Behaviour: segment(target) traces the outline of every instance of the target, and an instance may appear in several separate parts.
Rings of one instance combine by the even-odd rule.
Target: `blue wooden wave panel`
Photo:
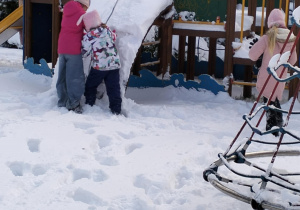
[[[34,64],[34,59],[32,58],[28,58],[24,63],[24,68],[30,71],[31,73],[39,75],[43,75],[51,77],[53,76],[54,70],[49,68],[49,67],[45,59],[40,59],[40,64]]]
[[[224,87],[223,85],[219,85],[210,75],[203,74],[203,75],[198,76],[198,78],[201,82],[200,83],[195,81],[190,80],[188,81],[184,81],[184,75],[182,74],[172,74],[169,80],[161,80],[156,77],[151,71],[143,69],[145,70],[139,70],[140,76],[131,75],[129,79],[128,86],[129,87],[145,88],[152,87],[164,87],[172,85],[172,86],[177,87],[183,87],[187,89],[194,89],[198,91],[201,89],[204,89],[212,92],[216,95],[220,92],[226,92]]]

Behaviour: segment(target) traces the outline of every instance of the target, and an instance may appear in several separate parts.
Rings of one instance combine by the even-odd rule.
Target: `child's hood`
[[[278,28],[277,38],[276,36],[276,38],[278,42],[283,43],[285,42],[288,37],[289,31],[290,33],[289,29],[282,28]],[[288,41],[289,42],[294,42],[296,38],[294,34],[292,33]]]
[[[90,37],[94,37],[98,38],[99,37],[103,37],[107,36],[107,32],[106,31],[107,29],[100,26],[98,27],[93,29],[87,33],[87,36]]]
[[[65,5],[63,13],[63,15],[69,17],[79,13],[81,15],[85,13],[82,7],[79,2],[73,1],[69,1],[67,4],[69,5]]]

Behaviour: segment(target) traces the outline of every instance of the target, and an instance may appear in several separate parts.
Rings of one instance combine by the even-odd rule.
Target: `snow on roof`
[[[93,0],[95,1],[91,1],[91,5],[88,11],[96,9],[98,11],[103,22],[106,22],[111,13],[117,1],[117,4],[111,17],[108,21],[107,25],[112,29],[116,30],[117,36],[117,40],[116,44],[119,51],[122,66],[120,72],[121,80],[125,85],[130,75],[130,70],[133,62],[144,38],[149,28],[152,24],[156,17],[167,7],[172,4],[173,0],[141,0],[137,1],[133,0],[105,0],[97,1]]]

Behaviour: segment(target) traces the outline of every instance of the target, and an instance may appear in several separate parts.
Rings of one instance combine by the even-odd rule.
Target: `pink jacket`
[[[58,44],[58,54],[70,54],[74,55],[81,54],[81,42],[83,35],[83,33],[84,25],[82,21],[78,26],[76,24],[78,20],[85,12],[82,7],[80,3],[76,1],[70,1],[64,5],[63,16],[61,24],[61,30],[59,35]]]
[[[281,50],[288,35],[289,31],[288,29],[278,28],[277,41],[275,45],[274,51],[271,56],[268,46],[268,36],[264,35],[256,42],[249,52],[249,56],[251,60],[255,61],[263,54],[262,64],[257,76],[257,80],[256,87],[259,92],[261,91],[267,78],[269,75],[267,69],[269,62],[273,55],[279,54]],[[271,77],[262,94],[265,98],[270,98],[273,90],[277,82],[271,75]],[[285,85],[285,83],[279,83],[279,84],[271,100],[273,101],[277,98],[281,100]],[[295,40],[295,36],[292,34],[284,50],[284,52],[291,50]],[[297,60],[296,47],[289,60],[290,65],[294,65]],[[276,72],[279,77],[282,71],[283,71],[283,67],[280,67]],[[282,77],[282,78],[286,78],[287,74],[287,70],[286,68]]]

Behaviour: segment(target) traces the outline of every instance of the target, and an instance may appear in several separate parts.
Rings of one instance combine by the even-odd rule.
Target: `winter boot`
[[[69,109],[69,111],[73,111],[78,114],[82,114],[83,113],[83,109],[82,109],[81,105],[78,105],[78,106],[72,109]]]

